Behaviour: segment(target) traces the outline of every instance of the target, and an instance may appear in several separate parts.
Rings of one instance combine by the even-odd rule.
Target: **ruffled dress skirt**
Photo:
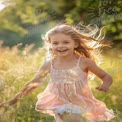
[[[55,116],[58,114],[62,114],[66,112],[68,113],[72,113],[79,114],[84,118],[87,120],[92,122],[100,120],[104,120],[108,121],[114,118],[114,114],[112,110],[107,109],[106,105],[102,102],[95,99],[92,95],[88,93],[88,89],[86,90],[82,90],[82,93],[80,88],[75,91],[77,92],[73,92],[74,88],[73,90],[72,86],[73,88],[72,84],[65,84],[60,83],[60,84],[49,83],[49,84],[43,93],[41,93],[37,96],[38,98],[38,100],[36,104],[36,110],[41,112],[43,113],[47,113],[53,116]],[[64,86],[64,89],[61,87]],[[59,90],[60,89],[62,90]]]

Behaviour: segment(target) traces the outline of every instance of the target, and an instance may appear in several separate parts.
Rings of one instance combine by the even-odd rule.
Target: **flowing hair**
[[[104,36],[102,34],[102,29],[99,29],[96,25],[92,26],[92,25],[85,26],[78,24],[80,25],[74,26],[66,24],[59,24],[61,25],[57,25],[53,28],[48,31],[43,38],[45,45],[43,45],[47,48],[48,52],[48,57],[53,57],[52,50],[51,52],[50,42],[51,44],[50,39],[51,35],[58,33],[66,34],[67,35],[71,36],[72,39],[78,44],[77,48],[74,49],[75,54],[89,58],[94,61],[96,62],[97,61],[97,57],[101,52],[101,47],[106,46],[106,45],[101,43]]]

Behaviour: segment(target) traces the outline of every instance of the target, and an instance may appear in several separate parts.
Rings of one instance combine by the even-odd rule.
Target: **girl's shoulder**
[[[79,63],[80,67],[88,68],[90,65],[95,65],[95,62],[90,59],[91,58],[84,57],[80,57],[80,59]]]
[[[87,73],[89,72],[87,71],[93,71],[96,75],[97,70],[98,72],[98,68],[96,64],[96,63],[89,58],[85,57],[80,57],[79,65],[81,70]]]
[[[80,57],[80,63],[82,63],[88,65],[89,63],[93,63],[95,62],[90,59],[91,58],[84,57]]]
[[[41,65],[40,69],[49,71],[50,69],[51,64],[51,60],[44,60],[43,64]]]

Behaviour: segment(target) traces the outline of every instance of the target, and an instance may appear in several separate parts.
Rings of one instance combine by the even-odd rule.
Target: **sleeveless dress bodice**
[[[80,66],[79,68],[76,64],[76,66],[70,69],[66,70],[59,70],[51,68],[51,75],[50,82],[56,82],[69,83],[73,83],[79,81],[83,80],[82,81],[82,83],[86,81],[87,79],[87,73],[83,72],[81,74]]]

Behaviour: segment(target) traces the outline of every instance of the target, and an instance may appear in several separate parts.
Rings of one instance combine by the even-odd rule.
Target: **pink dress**
[[[79,58],[75,67],[72,68],[67,70],[60,70],[54,69],[52,64],[51,63],[50,80],[45,90],[37,96],[38,100],[36,104],[36,110],[41,112],[43,113],[47,113],[53,116],[55,116],[59,114],[63,114],[65,112],[70,113],[74,113],[79,114],[88,121],[92,122],[96,121],[103,120],[109,121],[110,119],[114,118],[114,114],[112,110],[107,109],[106,105],[102,102],[94,98],[94,97],[89,87],[87,79],[88,74],[87,73],[82,71],[80,68],[79,64],[80,58]]]

